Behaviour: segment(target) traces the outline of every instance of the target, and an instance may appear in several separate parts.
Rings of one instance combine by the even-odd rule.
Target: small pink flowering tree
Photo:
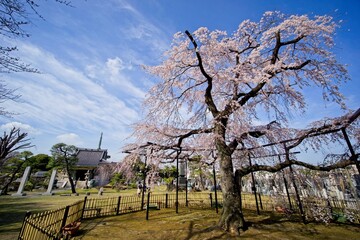
[[[164,54],[165,58],[160,65],[144,67],[149,73],[156,76],[159,81],[150,91],[145,101],[146,118],[136,125],[135,132],[139,142],[153,142],[159,145],[171,147],[215,150],[220,172],[224,203],[219,225],[228,231],[236,233],[247,228],[240,205],[240,187],[236,174],[244,175],[252,171],[278,171],[292,164],[296,164],[311,167],[299,161],[289,160],[285,163],[274,166],[257,165],[250,167],[244,165],[248,153],[246,149],[258,147],[266,142],[276,141],[297,136],[298,131],[279,126],[287,126],[290,113],[294,111],[304,111],[306,105],[304,89],[315,86],[323,89],[323,99],[337,103],[344,107],[343,97],[339,91],[339,84],[348,80],[347,70],[335,58],[330,50],[334,46],[333,37],[337,24],[328,16],[317,16],[312,19],[305,15],[294,15],[287,17],[277,12],[266,12],[258,23],[247,20],[241,23],[236,31],[230,35],[223,31],[209,31],[205,26],[192,33],[188,32],[175,34],[171,48]],[[260,117],[264,112],[274,121],[267,123]],[[339,167],[351,163],[347,161],[332,167]],[[330,170],[319,167],[315,168],[319,170]],[[155,162],[157,158],[153,157],[151,161]]]

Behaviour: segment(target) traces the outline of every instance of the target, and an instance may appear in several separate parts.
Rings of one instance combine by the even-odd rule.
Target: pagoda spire
[[[103,133],[101,132],[100,140],[99,141],[98,150],[102,149],[101,148],[102,139]]]

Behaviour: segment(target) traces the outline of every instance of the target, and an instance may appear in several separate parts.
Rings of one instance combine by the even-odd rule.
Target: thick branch
[[[204,133],[209,133],[213,132],[213,131],[212,127],[211,129],[198,129],[192,130],[185,134],[177,136],[179,137],[177,146],[175,147],[181,147],[182,141],[187,138],[193,135]]]
[[[278,55],[281,47],[284,46],[297,43],[298,42],[306,36],[302,35],[292,40],[287,41],[285,42],[281,42],[281,37],[280,30],[275,33],[276,41],[275,47],[274,47],[271,60],[271,64],[275,64],[276,60],[278,59]]]
[[[212,77],[208,75],[204,68],[201,56],[199,52],[197,47],[198,47],[196,42],[190,32],[186,30],[185,32],[186,34],[189,38],[193,45],[195,49],[196,54],[198,61],[198,65],[202,74],[207,80],[208,85],[205,92],[205,101],[209,109],[215,118],[217,116],[218,112],[217,108],[213,100],[211,90],[212,92]]]
[[[257,86],[252,89],[243,97],[239,100],[239,104],[242,106],[246,104],[248,100],[256,96],[259,91],[263,88],[266,83],[267,82],[260,82]]]

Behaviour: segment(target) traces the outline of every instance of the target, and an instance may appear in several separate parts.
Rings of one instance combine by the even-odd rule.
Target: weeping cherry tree
[[[243,171],[237,171],[247,159],[246,149],[257,147],[264,143],[293,137],[296,131],[287,128],[291,114],[304,112],[306,108],[306,91],[315,86],[321,89],[324,100],[337,103],[345,109],[344,98],[339,91],[339,85],[349,80],[346,68],[337,61],[333,52],[334,42],[333,37],[338,26],[330,16],[310,17],[306,15],[298,15],[286,16],[278,12],[266,12],[258,22],[243,21],[232,35],[220,30],[211,31],[203,26],[192,33],[188,31],[176,33],[170,48],[165,54],[162,63],[156,66],[145,66],[146,71],[156,78],[157,84],[151,88],[145,100],[144,109],[146,116],[135,128],[135,133],[138,137],[138,142],[148,141],[163,146],[182,148],[214,149],[218,163],[224,202],[219,224],[223,228],[234,233],[240,233],[240,229],[246,230],[247,226],[241,209],[240,200],[239,182],[235,176],[236,172],[246,174],[250,168]],[[282,165],[272,169],[256,166],[251,170],[280,170],[286,166]],[[301,162],[288,162],[288,166]]]

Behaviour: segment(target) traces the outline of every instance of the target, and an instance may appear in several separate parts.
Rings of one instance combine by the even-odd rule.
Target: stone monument
[[[21,182],[18,189],[17,193],[11,195],[14,196],[25,196],[26,194],[27,193],[23,193],[24,188],[27,180],[29,176],[31,168],[29,165],[28,168],[27,166],[22,177]]]
[[[45,195],[53,195],[54,193],[52,191],[54,183],[56,177],[57,171],[55,168],[52,172],[52,173],[49,183],[47,191],[44,193],[42,194]]]

